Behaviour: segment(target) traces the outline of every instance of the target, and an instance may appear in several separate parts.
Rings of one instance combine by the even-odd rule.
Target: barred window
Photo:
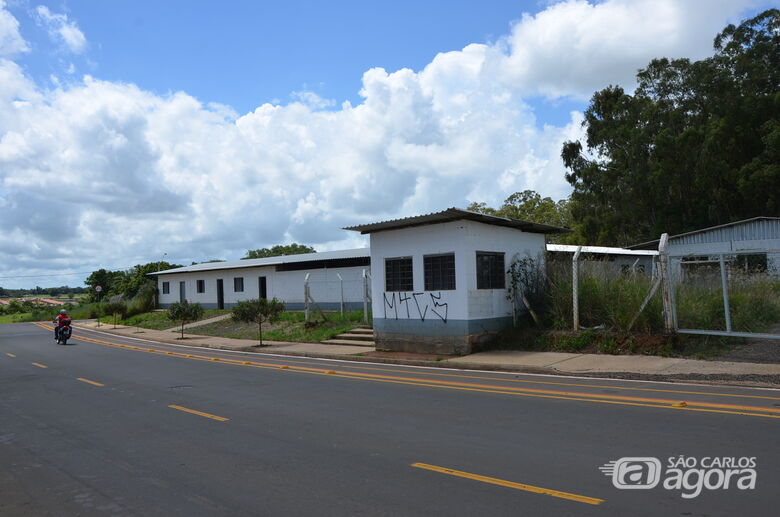
[[[170,292],[170,282],[166,281],[164,282],[162,282],[162,293],[165,294],[169,294]]]
[[[476,252],[477,286],[478,289],[501,289],[505,288],[505,280],[504,253],[490,252]]]
[[[453,253],[438,255],[424,256],[424,282],[426,291],[451,290],[456,289],[455,274],[455,256]]]
[[[385,290],[389,292],[394,291],[413,291],[413,278],[412,257],[385,259],[385,280],[386,286]]]
[[[196,287],[197,294],[198,293],[204,293],[205,291],[205,280],[197,280]]]
[[[244,290],[244,286],[243,277],[235,277],[234,280],[234,292],[243,292]]]

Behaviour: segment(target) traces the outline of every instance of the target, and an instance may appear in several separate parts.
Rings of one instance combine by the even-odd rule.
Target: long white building
[[[192,303],[199,303],[205,308],[231,308],[237,301],[259,298],[276,298],[284,302],[288,310],[300,310],[304,308],[304,285],[308,274],[309,296],[322,310],[336,310],[340,308],[342,292],[346,310],[363,308],[364,273],[370,269],[370,251],[366,248],[224,262],[205,263],[152,273],[157,279],[160,306],[167,309],[172,303],[186,300]]]

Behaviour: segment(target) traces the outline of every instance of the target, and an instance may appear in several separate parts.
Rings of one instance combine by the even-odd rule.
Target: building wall
[[[773,250],[766,252],[767,258],[767,272],[776,275],[780,275],[780,242],[780,221],[758,221],[729,228],[721,229],[670,239],[668,246],[669,255],[678,256],[688,255],[697,256],[706,256],[717,253],[726,253],[734,251],[750,251],[755,250],[758,254],[765,250]],[[679,264],[675,264],[674,273],[678,275],[681,273]]]
[[[505,253],[505,270],[514,258],[529,256],[544,261],[545,235],[526,233],[518,230],[471,221],[456,221],[446,223],[378,232],[371,235],[371,252],[373,319],[377,347],[381,349],[441,353],[470,353],[472,346],[491,333],[511,324],[512,308],[506,297],[506,289],[477,289],[476,251],[501,252]],[[455,290],[426,291],[424,281],[424,255],[455,253]],[[413,257],[413,290],[408,292],[385,292],[385,258]]]
[[[217,308],[217,279],[223,279],[225,308],[230,308],[238,301],[259,298],[259,277],[265,276],[268,299],[275,297],[285,303],[288,310],[301,310],[304,306],[304,282],[306,274],[309,273],[310,295],[323,310],[334,310],[339,308],[341,297],[338,273],[343,279],[345,306],[351,310],[363,308],[363,286],[362,271],[368,267],[356,267],[277,272],[274,266],[206,271],[158,275],[158,287],[160,295],[160,306],[164,308],[179,300],[179,282],[185,282],[186,299],[191,303],[200,303],[205,308]],[[244,281],[244,292],[234,292],[234,281],[235,277],[242,277]],[[197,280],[205,280],[205,293],[196,293]],[[170,293],[163,294],[162,283],[166,281],[170,282]]]

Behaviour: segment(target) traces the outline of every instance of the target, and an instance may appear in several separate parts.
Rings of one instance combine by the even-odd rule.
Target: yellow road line
[[[5,355],[9,357],[13,357],[12,358],[18,357],[15,354],[11,353],[6,353]]]
[[[644,407],[648,407],[751,416],[760,416],[770,418],[780,418],[780,416],[766,413],[780,413],[778,409],[766,407],[737,405],[706,402],[688,401],[686,407],[681,407],[678,400],[659,399],[569,391],[547,390],[509,386],[488,385],[414,377],[394,376],[348,371],[336,371],[318,368],[299,366],[281,366],[276,363],[268,363],[221,358],[218,362],[248,366],[266,369],[288,369],[293,372],[326,375],[356,380],[364,380],[429,387],[532,397],[589,402],[596,402]],[[214,356],[186,354],[150,348],[143,348],[119,344],[91,338],[77,336],[78,339],[108,346],[136,350],[204,361],[215,361]],[[501,379],[487,378],[501,383]],[[44,324],[35,324],[47,328]]]
[[[418,462],[410,465],[413,467],[428,470],[453,476],[465,478],[496,485],[524,491],[536,493],[583,503],[594,505],[599,505],[605,501],[602,499],[550,489],[500,479],[437,466]]]
[[[35,362],[32,362],[31,364],[37,367],[42,368],[48,368],[48,366]]]
[[[94,381],[84,378],[77,378],[77,380],[90,384],[97,386],[104,386],[104,384]]]
[[[215,420],[220,421],[227,421],[230,419],[191,409],[176,405],[169,405],[168,407],[179,410],[185,412],[201,416]]]

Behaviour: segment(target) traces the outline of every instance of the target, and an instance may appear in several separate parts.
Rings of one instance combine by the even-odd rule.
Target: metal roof
[[[515,228],[526,232],[550,234],[570,232],[570,229],[537,223],[483,214],[453,207],[440,212],[386,221],[353,226],[342,228],[346,230],[358,231],[363,234],[427,225],[444,223],[463,219],[494,225]]]
[[[658,250],[632,250],[623,248],[594,246],[581,246],[581,252],[586,253],[598,254],[617,255],[644,256],[658,256]],[[572,253],[576,252],[579,246],[575,245],[547,244],[546,248],[548,252],[565,252]]]
[[[780,217],[759,216],[752,218],[719,225],[675,235],[669,237],[670,245],[672,240],[678,241],[674,244],[687,243],[694,243],[698,240],[702,242],[721,242],[745,240],[767,240],[780,238]],[[637,249],[658,248],[659,239],[629,246],[628,249]],[[738,226],[746,226],[745,231],[729,233],[723,230],[730,230]],[[696,237],[704,233],[713,233],[713,239],[702,239]]]
[[[157,275],[206,271],[232,269],[238,269],[265,266],[274,266],[283,264],[322,261],[355,258],[370,257],[370,248],[359,248],[353,249],[291,255],[287,255],[256,259],[247,259],[235,261],[218,262],[204,263],[156,272],[150,273],[148,275]]]

